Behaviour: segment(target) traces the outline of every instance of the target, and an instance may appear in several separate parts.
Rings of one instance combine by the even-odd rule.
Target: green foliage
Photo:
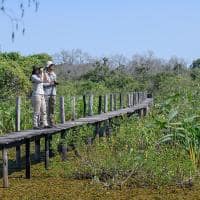
[[[192,69],[196,68],[200,68],[200,59],[197,59],[193,61],[191,67]]]

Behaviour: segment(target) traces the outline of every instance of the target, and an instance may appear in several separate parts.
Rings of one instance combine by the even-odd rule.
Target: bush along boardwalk
[[[16,164],[18,169],[22,168],[21,167],[21,145],[25,144],[25,174],[27,179],[31,178],[31,156],[30,145],[33,141],[35,145],[35,161],[40,162],[41,145],[40,141],[43,137],[45,142],[44,154],[45,158],[44,161],[46,170],[49,166],[49,159],[52,155],[51,146],[52,136],[56,134],[60,135],[61,139],[64,139],[66,134],[68,130],[85,125],[94,125],[95,129],[94,137],[108,136],[110,131],[111,120],[114,118],[120,117],[125,115],[130,116],[135,113],[142,117],[147,114],[149,108],[152,104],[153,100],[146,92],[129,92],[127,93],[119,94],[117,93],[98,96],[98,110],[96,114],[94,111],[94,95],[92,94],[83,96],[83,109],[82,118],[77,118],[76,109],[76,98],[72,96],[72,112],[72,116],[70,121],[66,121],[65,116],[66,116],[65,109],[65,101],[64,97],[60,97],[60,121],[62,122],[55,127],[47,129],[33,130],[20,130],[20,119],[21,111],[20,107],[22,103],[21,98],[17,96],[16,103],[16,128],[15,132],[0,136],[0,149],[2,150],[3,170],[2,168],[3,178],[3,187],[5,188],[9,187],[8,174],[8,148],[16,148]],[[67,156],[67,149],[66,145],[61,143],[58,148],[61,155],[62,161],[66,160]],[[105,124],[105,133],[100,135],[100,128],[101,124]],[[88,144],[91,143],[94,138],[88,138]],[[78,155],[78,152],[74,152]]]

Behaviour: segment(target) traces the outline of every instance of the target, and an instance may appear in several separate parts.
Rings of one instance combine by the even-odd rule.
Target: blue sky
[[[200,47],[200,1],[196,0],[168,0],[164,1],[158,0],[56,0],[40,0],[40,8],[36,14],[32,9],[27,9],[24,18],[26,29],[26,33],[24,37],[19,33],[17,33],[15,42],[11,43],[11,25],[8,19],[0,12],[0,44],[3,51],[18,51],[25,55],[35,53],[45,52],[53,54],[63,49],[68,50],[75,48],[79,48],[89,53],[94,56],[101,56],[121,53],[129,57],[136,53],[144,53],[151,49],[158,57],[168,58],[174,55],[184,58],[189,62],[196,58],[200,57],[199,51]],[[13,4],[13,0],[7,0],[7,5],[16,9],[16,4]]]

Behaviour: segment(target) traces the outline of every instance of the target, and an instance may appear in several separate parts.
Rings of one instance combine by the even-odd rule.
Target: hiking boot
[[[39,127],[33,127],[34,130],[41,130],[41,128]]]
[[[44,129],[53,128],[51,126],[47,125],[42,127]]]

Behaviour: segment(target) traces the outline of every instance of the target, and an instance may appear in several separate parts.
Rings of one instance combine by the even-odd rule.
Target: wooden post
[[[100,134],[99,136],[100,130],[100,122],[96,122],[95,125],[95,137],[99,138]]]
[[[113,94],[110,94],[110,111],[113,111]]]
[[[127,107],[130,107],[130,93],[128,93],[127,96]]]
[[[48,169],[49,165],[49,135],[45,135],[45,168]]]
[[[88,115],[91,116],[93,115],[93,94],[90,94],[89,99],[89,111]]]
[[[72,98],[72,120],[74,121],[76,118],[76,98],[74,95]]]
[[[134,107],[135,104],[135,92],[132,92],[132,103]]]
[[[115,92],[113,96],[114,100],[114,109],[116,112],[117,108],[117,94]]]
[[[134,105],[137,105],[137,94],[138,93],[134,92]]]
[[[35,161],[40,162],[40,138],[39,137],[35,137]]]
[[[61,146],[60,153],[61,153],[61,157],[62,161],[66,161],[67,159],[67,146],[64,142],[66,134],[66,131],[64,130],[62,131],[61,132],[61,141],[62,139],[61,143],[60,148]]]
[[[2,171],[3,175],[3,186],[4,188],[8,188],[9,187],[8,176],[8,158],[7,149],[4,147],[3,146],[2,153],[2,159],[3,161],[2,166],[3,164],[2,168],[3,167]]]
[[[87,108],[86,99],[86,95],[83,95],[83,116],[86,117],[86,113],[87,111],[86,112]]]
[[[133,93],[131,91],[130,96],[130,107],[134,106],[133,105]]]
[[[20,123],[21,109],[21,97],[17,97],[16,100],[16,118],[15,129],[17,132],[20,131]]]
[[[135,93],[137,94],[137,104],[139,104],[139,92]]]
[[[102,112],[102,96],[100,94],[99,99],[98,110],[98,114],[101,114]]]
[[[148,108],[148,106],[144,108],[144,116],[148,115],[147,114]]]
[[[120,109],[123,109],[123,95],[124,94],[120,93]]]
[[[104,95],[104,113],[107,113],[108,111],[108,95],[106,95],[108,94]]]
[[[31,174],[30,163],[31,165],[30,158],[30,139],[26,139],[25,150],[26,152],[26,156],[25,154],[26,158],[26,179],[30,179],[31,178]]]
[[[64,98],[62,95],[60,98],[60,119],[61,123],[65,123],[65,111],[64,102]]]
[[[54,153],[53,155],[52,143],[52,139],[53,141],[52,135],[49,135],[49,156],[50,158],[53,157]]]
[[[139,110],[139,116],[142,118],[144,116],[144,112],[143,108]]]
[[[110,132],[111,127],[110,129],[111,121],[110,119],[109,119],[105,121],[105,127],[106,125],[105,130],[105,136],[110,136],[111,134],[111,130]]]
[[[18,169],[21,169],[21,149],[20,145],[17,145],[16,148],[16,164]]]
[[[138,92],[139,104],[141,104],[141,92]]]
[[[16,99],[16,118],[15,127],[15,131],[18,132],[20,131],[20,123],[21,119],[20,121],[21,113],[21,97],[18,96]],[[17,168],[19,168],[20,170],[21,166],[21,150],[20,145],[17,145],[16,148],[16,162]]]

